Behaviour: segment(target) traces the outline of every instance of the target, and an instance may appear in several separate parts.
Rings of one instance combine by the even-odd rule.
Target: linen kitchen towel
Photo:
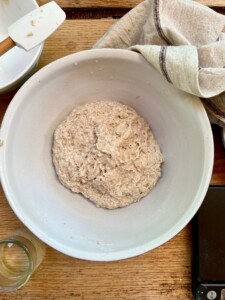
[[[141,53],[149,63],[151,63],[165,78],[170,83],[182,90],[200,97],[209,115],[211,122],[216,123],[225,128],[225,35],[223,32],[225,25],[225,16],[222,15],[205,6],[190,0],[145,0],[129,12],[114,25],[94,46],[94,48],[114,48],[129,49]]]

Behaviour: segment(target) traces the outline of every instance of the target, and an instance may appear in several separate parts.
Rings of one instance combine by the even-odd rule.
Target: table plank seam
[[[101,7],[91,7],[87,8],[81,7],[73,8],[75,7],[63,7],[62,9],[64,10],[66,14],[67,20],[91,19],[96,19],[109,18],[118,19],[122,17],[132,9],[128,7],[127,8],[121,7],[122,8],[108,7],[105,8]],[[213,10],[224,15],[225,13],[225,8],[217,7],[211,7]]]

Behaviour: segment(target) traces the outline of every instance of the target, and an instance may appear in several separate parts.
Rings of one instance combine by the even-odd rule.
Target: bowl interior
[[[10,204],[17,215],[39,238],[60,251],[75,257],[93,260],[114,260],[137,255],[157,247],[172,237],[186,225],[198,209],[205,195],[211,175],[213,162],[213,147],[211,129],[203,107],[198,99],[176,89],[170,84],[150,65],[139,54],[123,50],[105,50],[86,51],[66,57],[51,64],[34,75],[19,91],[10,105],[3,122],[1,135],[4,142],[1,155],[1,173],[3,186]],[[162,170],[162,176],[155,188],[139,202],[128,207],[109,211],[104,209],[96,208],[94,204],[80,195],[74,194],[62,186],[57,179],[52,162],[51,151],[53,131],[75,105],[98,100],[114,100],[130,105],[148,121],[161,147],[165,160]]]
[[[27,52],[17,46],[12,49],[2,56],[0,58],[0,92],[4,91],[8,87],[14,82],[23,76],[26,71],[33,65],[39,54],[42,46],[40,45],[31,50],[32,51]],[[38,6],[35,0],[16,0],[12,1],[6,0],[0,0],[0,42],[8,37],[8,27],[14,22]]]

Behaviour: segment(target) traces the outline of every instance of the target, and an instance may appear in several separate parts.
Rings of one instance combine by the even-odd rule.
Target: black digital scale
[[[204,200],[199,210],[193,219],[192,223],[193,241],[193,270],[192,274],[193,294],[196,300],[225,300],[225,187],[210,187]]]

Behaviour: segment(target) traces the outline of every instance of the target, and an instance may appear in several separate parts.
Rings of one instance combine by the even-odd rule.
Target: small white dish
[[[8,108],[3,121],[0,135],[3,145],[0,149],[0,172],[3,187],[10,205],[16,214],[27,227],[42,240],[54,248],[68,255],[86,260],[107,261],[118,260],[138,255],[161,245],[176,235],[192,218],[202,203],[210,182],[212,172],[214,151],[211,127],[203,105],[199,99],[176,89],[139,54],[126,50],[98,49],[78,53],[65,57],[46,66],[30,78],[17,93]],[[53,133],[56,127],[75,106],[87,102],[101,100],[116,100],[131,106],[148,121],[161,147],[165,160],[162,170],[162,176],[154,189],[138,203],[133,204],[127,207],[110,211],[98,208],[90,201],[77,194],[74,194],[61,185],[56,175],[52,162],[51,150]]]
[[[39,60],[43,47],[43,43],[28,52],[16,46],[6,53],[0,57],[0,94],[8,91],[14,89],[20,85],[31,75]],[[4,40],[8,36],[7,31],[8,27],[14,22],[24,15],[28,13],[38,7],[37,1],[33,0],[15,0],[11,1],[7,0],[0,0],[0,42]]]

